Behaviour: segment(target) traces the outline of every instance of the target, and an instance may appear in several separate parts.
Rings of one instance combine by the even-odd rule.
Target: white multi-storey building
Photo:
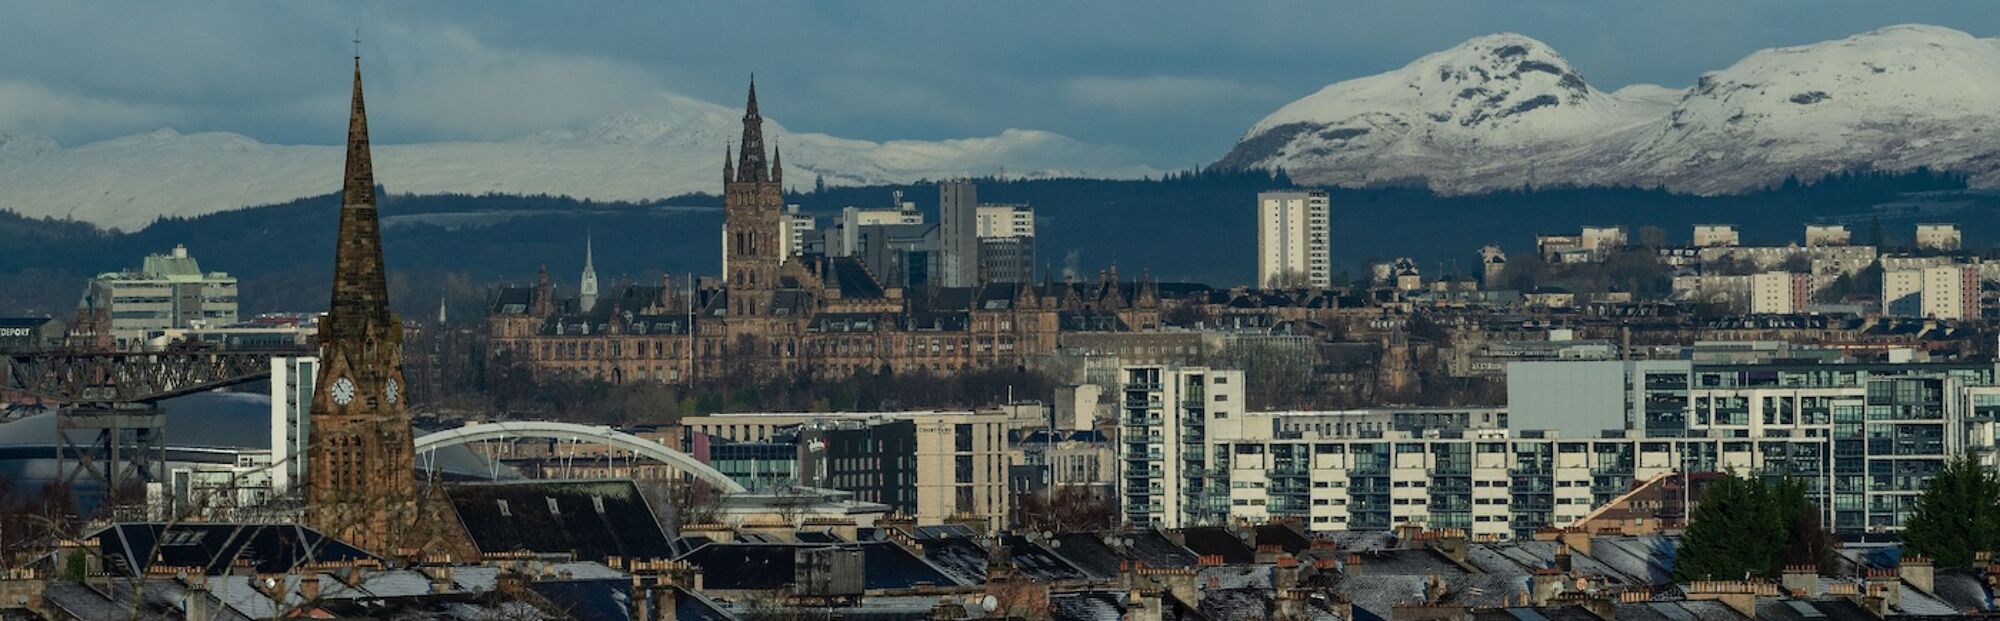
[[[203,272],[184,246],[177,245],[169,254],[148,254],[139,270],[105,273],[91,280],[79,305],[86,316],[103,319],[115,345],[121,348],[138,348],[169,330],[214,327],[236,323],[238,316],[237,280],[224,272]]]
[[[1120,507],[1126,523],[1172,528],[1199,523],[1212,523],[1226,512],[1226,503],[1217,502],[1206,485],[1212,457],[1207,451],[1205,432],[1214,421],[1243,415],[1245,405],[1241,371],[1169,366],[1128,366],[1120,370],[1118,461],[1119,481],[1124,494]]]
[[[780,238],[781,252],[785,257],[796,257],[803,254],[807,236],[817,228],[817,220],[815,216],[801,212],[799,204],[786,205],[785,209],[780,215],[780,224],[783,234]]]
[[[1915,234],[1915,243],[1918,248],[1933,250],[1952,251],[1960,249],[1962,245],[1962,237],[1959,229],[1955,224],[1943,223],[1921,223],[1916,225]]]
[[[1740,238],[1738,230],[1734,225],[1720,224],[1698,224],[1693,226],[1692,244],[1697,247],[1732,247],[1740,245]]]
[[[1594,260],[1601,260],[1614,251],[1625,247],[1628,243],[1626,229],[1621,226],[1583,226],[1580,231],[1580,241],[1582,248],[1592,253]]]
[[[1925,317],[1950,320],[1977,319],[1980,315],[1980,269],[1978,265],[1962,264],[1948,264],[1909,269],[1884,270],[1883,274],[1882,311],[1884,315],[1910,317]]]
[[[1191,390],[1214,390],[1215,370],[1125,367],[1120,449],[1125,516],[1133,523],[1167,527],[1297,518],[1315,530],[1386,530],[1404,524],[1463,529],[1476,536],[1519,539],[1545,527],[1573,525],[1641,483],[1669,473],[1734,472],[1741,475],[1802,479],[1831,529],[1848,533],[1895,531],[1909,515],[1926,479],[1954,455],[1972,454],[1991,467],[2000,461],[1994,442],[2000,392],[1992,364],[1724,363],[1588,361],[1526,364],[1577,394],[1609,395],[1582,408],[1555,402],[1496,408],[1376,410],[1341,412],[1246,412],[1214,409]],[[1530,427],[1536,423],[1603,432],[1572,433]],[[1509,382],[1510,395],[1535,381]],[[1577,366],[1578,373],[1561,373],[1560,365]]]
[[[976,210],[976,236],[982,238],[1034,237],[1035,233],[1034,211],[1031,206],[1024,204],[980,204]]]
[[[1792,314],[1802,312],[1809,300],[1811,282],[1809,274],[1777,271],[1757,273],[1751,279],[1752,290],[1750,312],[1754,314]]]
[[[314,356],[273,357],[271,361],[270,442],[271,471],[269,479],[273,494],[287,494],[294,483],[302,484],[306,481],[307,447],[310,430],[310,412],[314,387],[318,371],[318,358]]]
[[[1806,224],[1804,234],[1804,239],[1806,247],[1844,246],[1851,243],[1851,231],[1843,224]]]
[[[1328,195],[1323,191],[1287,191],[1283,192],[1263,192],[1258,195],[1258,284],[1262,286],[1304,286],[1331,287],[1330,230],[1330,206]]]

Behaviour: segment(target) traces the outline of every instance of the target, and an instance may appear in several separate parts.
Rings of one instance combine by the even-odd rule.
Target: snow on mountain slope
[[[1383,74],[1337,83],[1281,108],[1254,126],[1218,164],[1241,167],[1281,167],[1307,183],[1363,185],[1421,181],[1443,192],[1465,193],[1533,185],[1656,185],[1703,194],[1741,192],[1780,182],[1792,174],[1807,179],[1846,170],[1901,170],[1924,166],[1970,172],[1976,184],[2000,184],[2000,43],[1938,26],[1898,26],[1811,45],[1758,51],[1725,70],[1707,73],[1689,90],[1635,84],[1607,94],[1590,87],[1556,53],[1535,40],[1511,33],[1481,37]]]
[[[1705,74],[1663,122],[1653,127],[1637,146],[1631,178],[1641,183],[1659,182],[1701,193],[1727,192],[1793,175],[1808,179],[1858,167],[1898,170],[1926,165],[1991,175],[2000,149],[2000,41],[1976,38],[1960,31],[1930,26],[1897,26],[1818,44],[1758,51],[1724,70]]]
[[[266,144],[234,133],[182,133],[166,129],[67,148],[48,139],[0,134],[0,207],[32,216],[68,217],[131,231],[162,216],[191,216],[337,191],[343,158],[340,146]],[[600,200],[644,200],[694,192],[719,192],[724,147],[741,135],[741,111],[681,96],[665,95],[651,106],[576,129],[550,130],[508,141],[393,144],[394,138],[377,132],[374,150],[377,181],[396,193],[475,193],[555,194]],[[871,142],[811,133],[793,133],[767,118],[766,135],[782,149],[790,184],[809,188],[817,174],[833,185],[891,183],[965,175],[1134,177],[1159,172],[1138,163],[1138,155],[1122,148],[1081,143],[1054,133],[1009,129],[995,136],[952,140]]]
[[[1428,55],[1392,72],[1335,83],[1310,96],[1287,105],[1260,121],[1220,163],[1225,166],[1284,166],[1297,178],[1312,182],[1357,185],[1427,180],[1433,184],[1458,184],[1469,178],[1512,176],[1520,159],[1581,148],[1604,136],[1640,127],[1666,111],[1669,103],[1657,92],[1637,90],[1610,95],[1589,86],[1567,61],[1543,43],[1519,34],[1505,33],[1475,38],[1445,51]]]

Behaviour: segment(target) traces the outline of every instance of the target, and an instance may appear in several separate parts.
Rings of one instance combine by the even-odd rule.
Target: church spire
[[[769,170],[766,164],[762,127],[762,119],[759,113],[753,76],[750,84],[745,114],[743,118],[743,129],[736,181],[762,182],[769,180]]]
[[[733,158],[733,149],[729,146],[725,146],[725,154],[723,175],[725,184],[735,181],[735,176]]]
[[[586,240],[586,258],[579,289],[579,306],[581,311],[587,313],[593,310],[598,297],[599,290],[597,276],[594,267],[592,242],[591,238],[587,233]]]
[[[332,303],[328,319],[331,337],[361,339],[370,327],[386,330],[392,323],[387,296],[374,182],[359,57],[355,61],[345,169],[339,218]]]
[[[775,184],[779,185],[782,191],[782,174],[781,153],[778,145],[774,144],[773,147],[771,164],[770,181]]]

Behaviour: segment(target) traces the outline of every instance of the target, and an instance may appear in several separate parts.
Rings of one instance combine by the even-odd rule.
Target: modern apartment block
[[[1962,246],[1962,239],[1961,232],[1955,224],[1943,223],[1921,223],[1916,225],[1914,241],[1916,246],[1921,249],[1945,251],[1952,251],[1959,250]]]
[[[1804,240],[1807,247],[1844,246],[1851,243],[1851,231],[1843,224],[1806,224],[1804,232]]]
[[[1738,230],[1734,225],[1722,224],[1698,224],[1693,226],[1692,237],[1692,245],[1696,247],[1732,247],[1740,245],[1740,238]]]
[[[1757,273],[1751,277],[1750,312],[1754,314],[1794,314],[1803,312],[1810,300],[1811,278],[1809,274],[1778,271]]]
[[[686,417],[682,421],[689,443],[709,442],[705,450],[690,450],[699,459],[706,453],[712,464],[751,488],[769,489],[784,468],[775,464],[749,464],[755,460],[781,459],[782,451],[725,448],[723,443],[794,444],[798,461],[795,471],[798,484],[843,490],[890,505],[924,524],[983,522],[989,530],[1004,527],[1008,513],[1007,475],[1010,464],[1006,414],[999,412],[914,411],[867,413],[744,413]]]
[[[1121,509],[1125,523],[1171,528],[1200,524],[1219,524],[1227,515],[1227,498],[1221,490],[1209,486],[1216,461],[1227,457],[1210,453],[1205,431],[1216,422],[1246,413],[1242,371],[1159,365],[1123,367],[1120,371],[1118,411],[1119,431],[1118,444],[1119,480],[1123,494]]]
[[[1323,191],[1259,192],[1258,199],[1258,286],[1302,286],[1331,287],[1330,230],[1330,206],[1328,195]]]
[[[817,229],[817,220],[815,216],[801,212],[798,204],[785,205],[785,209],[780,215],[781,233],[780,242],[783,255],[789,258],[803,255],[808,235]]]
[[[284,495],[290,491],[294,482],[302,485],[306,480],[306,454],[310,430],[310,412],[319,361],[317,356],[290,356],[271,358],[271,383],[270,456],[271,463],[270,482],[273,494]]]
[[[1903,364],[1776,362],[1749,364],[1709,364],[1672,360],[1544,362],[1514,364],[1528,376],[1509,380],[1509,407],[1328,412],[1242,412],[1190,406],[1189,387],[1209,388],[1210,370],[1126,367],[1121,441],[1125,515],[1135,523],[1179,526],[1288,518],[1318,530],[1382,530],[1405,524],[1464,529],[1476,537],[1523,538],[1544,527],[1571,525],[1642,483],[1674,472],[1726,472],[1805,481],[1829,528],[1846,533],[1893,531],[1906,519],[1925,480],[1953,456],[1970,453],[1996,466],[1994,414],[2000,413],[2000,389],[1993,364]]]
[[[1977,319],[1980,315],[1980,278],[1978,265],[1950,264],[1911,269],[1884,270],[1882,280],[1882,314],[1905,317],[1925,317],[1950,320]]]
[[[219,326],[236,323],[238,315],[237,279],[221,272],[203,272],[184,246],[177,245],[170,253],[148,255],[139,270],[105,273],[91,279],[78,309],[86,321],[98,324],[88,329],[97,334],[108,334],[112,344],[122,349],[144,347],[150,339],[164,335],[168,330]]]
[[[1023,204],[986,204],[977,206],[978,276],[982,282],[1007,283],[1032,283],[1034,279],[1036,261],[1034,212],[1031,206]]]
[[[977,220],[976,235],[981,238],[1032,237],[1036,234],[1033,207],[1025,204],[980,204],[975,211]]]

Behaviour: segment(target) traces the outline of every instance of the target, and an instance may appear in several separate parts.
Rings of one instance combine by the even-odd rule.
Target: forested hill
[[[1864,241],[1877,222],[1890,240],[1907,239],[1915,221],[1954,221],[1965,227],[1968,247],[1985,248],[2000,236],[2000,195],[1966,190],[1960,177],[1919,173],[1845,176],[1736,196],[1698,197],[1644,189],[1546,189],[1444,197],[1422,189],[1333,189],[1335,269],[1361,275],[1365,263],[1408,255],[1429,273],[1472,270],[1479,246],[1497,242],[1510,253],[1531,251],[1534,233],[1573,231],[1584,224],[1662,227],[1670,240],[1685,243],[1692,223],[1735,223],[1748,243],[1797,241],[1805,222],[1847,221]],[[477,317],[489,287],[504,283],[525,284],[545,264],[563,288],[573,291],[581,267],[584,235],[591,235],[601,282],[656,281],[661,273],[712,275],[719,267],[720,198],[693,194],[647,203],[603,203],[544,196],[399,195],[385,187],[382,209],[393,296],[403,314],[432,314],[443,297],[456,317]],[[68,314],[88,276],[137,265],[145,254],[185,244],[206,270],[228,272],[240,278],[245,312],[323,309],[328,288],[337,200],[330,195],[185,219],[164,219],[136,232],[102,231],[83,223],[0,215],[0,314]],[[1122,275],[1229,285],[1250,282],[1255,267],[1255,193],[1292,185],[1281,174],[1204,172],[1147,180],[980,180],[980,201],[1030,203],[1036,208],[1041,262],[1087,276],[1115,263]],[[935,183],[801,191],[787,198],[828,224],[842,206],[885,207],[896,189],[935,218],[937,198]]]

